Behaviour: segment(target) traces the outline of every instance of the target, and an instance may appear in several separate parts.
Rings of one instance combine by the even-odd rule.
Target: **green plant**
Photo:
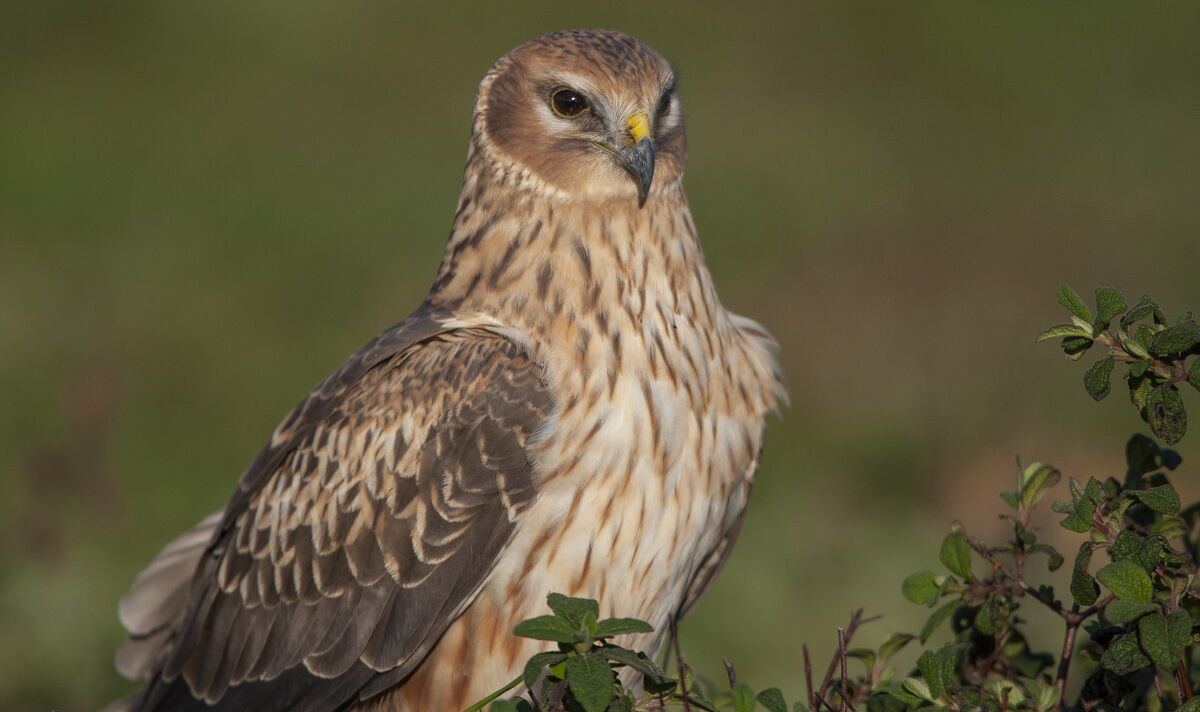
[[[1038,342],[1058,338],[1065,354],[1072,359],[1079,359],[1095,345],[1103,349],[1101,358],[1086,371],[1083,380],[1086,391],[1097,401],[1109,395],[1111,375],[1117,363],[1128,365],[1126,377],[1132,403],[1155,434],[1171,446],[1183,438],[1187,425],[1186,410],[1177,384],[1187,382],[1200,391],[1200,358],[1194,358],[1188,367],[1186,359],[1200,353],[1200,327],[1189,310],[1170,323],[1157,301],[1145,295],[1130,309],[1121,292],[1105,286],[1096,290],[1096,312],[1095,317],[1079,295],[1065,283],[1057,288],[1058,302],[1070,312],[1071,323],[1054,326],[1038,335]]]
[[[849,647],[859,626],[870,621],[858,610],[837,634],[838,647],[820,683],[815,685],[807,645],[804,649],[805,698],[791,707],[792,712],[829,711],[908,712],[914,710],[1021,712],[1134,710],[1200,712],[1200,698],[1194,695],[1200,669],[1200,595],[1195,590],[1200,543],[1194,534],[1200,522],[1200,501],[1184,508],[1170,477],[1182,463],[1178,453],[1139,433],[1127,441],[1123,475],[1064,482],[1059,469],[1039,462],[1017,465],[1014,490],[1001,493],[1010,534],[999,545],[983,542],[958,523],[943,540],[938,555],[943,571],[923,570],[905,578],[901,595],[931,611],[919,633],[895,633],[874,648]],[[650,631],[644,622],[628,619],[598,620],[597,602],[552,594],[548,601],[553,614],[520,623],[514,633],[556,643],[559,649],[533,656],[520,679],[471,708],[529,712],[593,712],[670,709],[789,712],[784,696],[776,687],[758,693],[739,681],[728,662],[728,685],[695,678],[675,650],[677,673],[672,677],[646,655],[613,644],[614,635]],[[1084,376],[1085,389],[1097,401],[1107,396],[1115,364],[1124,363],[1132,402],[1157,436],[1172,445],[1186,433],[1186,412],[1176,384],[1186,381],[1200,389],[1200,357],[1200,327],[1188,312],[1170,325],[1157,302],[1145,296],[1131,310],[1116,289],[1096,290],[1096,317],[1071,288],[1061,285],[1057,300],[1071,312],[1071,322],[1044,331],[1038,341],[1059,337],[1066,356],[1076,360],[1095,345],[1106,351]],[[1066,490],[1064,499],[1051,503],[1060,527],[1076,538],[1067,590],[1059,592],[1041,575],[1061,569],[1067,558],[1042,536],[1035,522],[1051,492]],[[1040,606],[1061,622],[1061,646],[1055,651],[1036,650],[1030,645],[1028,609]],[[891,666],[898,652],[915,643],[921,649],[914,667],[902,676]],[[948,625],[950,641],[932,646],[932,637]],[[498,697],[524,683],[526,695],[505,700]],[[851,675],[849,661],[856,660],[862,670]]]
[[[722,692],[709,682],[693,679],[685,665],[679,665],[679,677],[672,677],[647,655],[613,644],[611,638],[625,634],[653,632],[653,628],[644,621],[628,618],[599,619],[599,606],[595,600],[569,597],[552,592],[546,599],[552,614],[529,619],[518,624],[514,630],[516,635],[557,644],[557,650],[538,653],[528,659],[522,674],[503,688],[468,708],[468,712],[486,709],[492,712],[532,712],[536,710],[561,710],[569,712],[619,712],[649,709],[692,708],[714,712],[726,708],[741,712],[750,712],[758,703],[769,712],[788,712],[780,690],[773,688],[756,693],[747,685],[737,682],[733,668],[729,667],[729,689]],[[639,684],[640,690],[634,691],[621,682],[617,674],[627,669]],[[523,683],[527,696],[500,700],[503,694]]]
[[[923,643],[949,619],[954,640],[920,655],[917,674],[881,688],[901,704],[875,705],[879,709],[920,709],[924,706],[958,710],[1149,709],[1200,709],[1200,701],[1186,702],[1192,698],[1193,625],[1200,612],[1200,601],[1194,592],[1196,548],[1188,533],[1200,516],[1200,503],[1181,512],[1179,496],[1165,474],[1180,465],[1179,455],[1144,436],[1135,434],[1126,447],[1127,468],[1123,478],[1069,480],[1067,500],[1054,502],[1052,509],[1063,517],[1058,525],[1082,537],[1074,555],[1067,595],[1061,596],[1052,586],[1030,580],[1035,565],[1053,572],[1065,562],[1058,550],[1039,540],[1030,518],[1061,478],[1059,471],[1041,462],[1019,467],[1015,490],[1001,495],[1011,510],[1002,516],[1011,524],[1011,538],[999,545],[987,545],[959,527],[943,540],[940,559],[948,573],[920,572],[907,577],[902,590],[907,599],[934,609],[918,639]],[[1041,605],[1063,621],[1063,645],[1057,654],[1031,650],[1024,632],[1027,621],[1020,613],[1024,605]],[[1067,701],[1067,684],[1073,661],[1082,655],[1091,667],[1075,700]],[[1080,630],[1086,631],[1087,641],[1078,647]],[[1095,564],[1101,551],[1109,562]]]

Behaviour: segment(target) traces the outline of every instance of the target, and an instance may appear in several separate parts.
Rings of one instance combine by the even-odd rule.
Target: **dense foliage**
[[[1057,289],[1058,302],[1070,312],[1070,323],[1048,328],[1038,338],[1038,342],[1059,337],[1061,347],[1069,358],[1077,360],[1094,347],[1100,347],[1102,355],[1084,374],[1084,387],[1096,401],[1109,395],[1112,372],[1118,363],[1128,365],[1126,376],[1131,401],[1156,435],[1172,446],[1185,435],[1187,423],[1186,412],[1178,384],[1185,382],[1200,390],[1200,358],[1192,358],[1189,367],[1186,359],[1196,355],[1200,346],[1200,325],[1189,310],[1171,323],[1159,304],[1149,296],[1144,296],[1130,309],[1123,295],[1115,289],[1103,287],[1096,290],[1096,313],[1094,317],[1087,305],[1069,286],[1062,284]]]
[[[943,541],[938,556],[942,571],[919,571],[903,580],[901,595],[932,610],[920,632],[892,634],[877,648],[850,647],[855,632],[870,619],[855,611],[847,627],[837,629],[838,649],[818,684],[807,651],[804,647],[805,697],[791,706],[792,712],[865,709],[872,712],[948,709],[966,711],[1135,710],[1200,712],[1200,698],[1193,695],[1198,680],[1200,601],[1195,585],[1200,543],[1193,534],[1200,522],[1200,502],[1184,507],[1168,476],[1182,464],[1179,454],[1138,433],[1126,444],[1124,475],[1067,481],[1063,499],[1051,503],[1061,527],[1078,537],[1067,592],[1037,580],[1037,572],[1060,569],[1067,557],[1038,534],[1032,518],[1053,491],[1063,491],[1061,471],[1044,463],[1018,464],[1014,489],[1001,493],[1011,534],[1000,544],[983,543],[957,522]],[[613,643],[613,637],[652,630],[638,619],[600,619],[596,601],[552,594],[547,598],[552,614],[521,622],[514,633],[557,645],[530,658],[522,675],[468,712],[609,712],[656,709],[789,712],[788,704],[779,688],[756,691],[740,681],[727,662],[728,680],[717,683],[693,675],[675,648],[673,673],[646,655]],[[1095,315],[1074,291],[1062,284],[1057,299],[1070,312],[1071,322],[1044,331],[1037,340],[1059,338],[1065,355],[1074,360],[1096,346],[1104,352],[1084,375],[1084,388],[1097,401],[1108,395],[1115,365],[1124,363],[1131,401],[1157,436],[1172,445],[1186,433],[1186,411],[1177,384],[1200,385],[1200,327],[1189,312],[1170,323],[1156,301],[1145,296],[1131,309],[1116,289],[1097,289]],[[1042,606],[1062,621],[1062,646],[1057,652],[1031,649],[1025,606]],[[900,676],[890,664],[897,653],[914,643],[922,648],[913,669]],[[951,640],[931,647],[931,636],[948,624]],[[1074,666],[1084,668],[1078,690],[1067,687]],[[524,695],[501,700],[502,695],[523,684]]]

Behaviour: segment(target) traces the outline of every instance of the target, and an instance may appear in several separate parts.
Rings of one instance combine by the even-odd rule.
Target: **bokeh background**
[[[433,277],[458,191],[476,82],[494,58],[530,36],[570,26],[608,26],[638,34],[677,63],[691,137],[686,188],[725,305],[761,320],[779,337],[793,404],[774,422],[743,538],[725,573],[682,633],[691,662],[712,674],[728,656],[749,682],[801,693],[800,642],[810,642],[820,666],[853,606],[886,616],[861,633],[864,644],[921,624],[925,611],[902,600],[898,583],[912,570],[936,566],[936,544],[956,516],[993,532],[1016,455],[1053,462],[1075,476],[1120,472],[1124,438],[1142,425],[1120,395],[1095,406],[1079,388],[1081,369],[1032,337],[1060,317],[1053,286],[1065,279],[1086,294],[1100,284],[1156,295],[1172,311],[1200,305],[1200,6],[1193,3],[602,3],[576,8],[527,4],[236,2],[85,3],[45,0],[0,6],[0,700],[3,710],[90,709],[131,688],[112,671],[111,656],[121,637],[114,604],[134,575],[169,538],[224,502],[241,470],[288,407],[362,342],[415,307]],[[1185,440],[1184,458],[1200,462],[1200,450]]]

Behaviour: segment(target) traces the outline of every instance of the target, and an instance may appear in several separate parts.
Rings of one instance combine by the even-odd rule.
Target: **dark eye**
[[[561,88],[554,91],[551,96],[551,105],[555,113],[560,116],[569,118],[577,116],[584,112],[588,107],[588,102],[581,93],[568,88]]]
[[[662,96],[656,108],[656,117],[660,118],[667,112],[670,107],[671,103],[672,90],[668,89]]]

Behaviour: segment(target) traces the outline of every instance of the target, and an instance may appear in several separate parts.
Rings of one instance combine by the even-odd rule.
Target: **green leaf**
[[[1027,509],[1031,508],[1036,505],[1048,490],[1061,480],[1061,472],[1054,467],[1036,462],[1025,467],[1021,472],[1020,499],[1021,504]]]
[[[1150,365],[1150,355],[1146,347],[1133,335],[1118,329],[1115,333],[1120,346],[1129,353],[1146,362],[1141,367],[1141,372]]]
[[[1110,391],[1110,379],[1116,360],[1110,355],[1094,363],[1085,373],[1083,377],[1083,383],[1087,392],[1094,400],[1099,401],[1106,397]]]
[[[1077,325],[1071,325],[1064,324],[1060,325],[1056,325],[1045,330],[1037,336],[1035,343],[1039,343],[1051,339],[1063,337],[1074,337],[1087,339],[1090,343],[1093,335],[1090,330],[1081,327]]]
[[[1085,352],[1095,344],[1091,338],[1079,336],[1068,336],[1062,339],[1060,346],[1070,360],[1079,360]]]
[[[1178,655],[1182,655],[1190,642],[1193,622],[1189,613],[1183,609],[1172,612],[1167,617],[1168,638],[1173,651]]]
[[[1106,328],[1113,318],[1126,311],[1127,305],[1125,298],[1118,290],[1110,287],[1101,287],[1095,290],[1097,309],[1096,323],[1101,325],[1100,330]]]
[[[1105,609],[1105,616],[1108,621],[1114,624],[1125,624],[1133,621],[1149,612],[1156,610],[1155,606],[1149,603],[1119,599],[1114,599]]]
[[[1072,502],[1061,508],[1055,507],[1056,511],[1068,512],[1069,516],[1060,521],[1060,526],[1072,531],[1081,533],[1089,531],[1093,524],[1093,517],[1099,497],[1086,491],[1078,492],[1078,483],[1072,479]]]
[[[910,643],[916,637],[907,633],[893,633],[880,647],[878,652],[880,661],[885,662],[887,661]]]
[[[1179,663],[1179,657],[1171,643],[1168,634],[1166,617],[1157,611],[1141,618],[1138,623],[1138,637],[1141,648],[1155,664],[1168,669],[1172,669]]]
[[[489,712],[532,712],[532,708],[526,700],[516,698],[511,699],[498,699],[492,702],[488,708]]]
[[[1095,580],[1087,571],[1093,551],[1093,545],[1089,542],[1085,542],[1080,547],[1075,560],[1070,585],[1070,591],[1075,602],[1081,606],[1089,606],[1097,601],[1099,594],[1099,587]]]
[[[1132,379],[1137,379],[1143,377],[1150,367],[1151,361],[1147,359],[1140,359],[1129,364],[1128,378]]]
[[[1146,418],[1153,432],[1170,446],[1176,443],[1186,434],[1187,421],[1185,407],[1176,385],[1163,384],[1152,389],[1147,397],[1144,408]]]
[[[1159,306],[1156,301],[1148,296],[1143,295],[1137,304],[1124,315],[1121,320],[1121,328],[1126,329],[1135,322],[1148,316],[1153,315],[1155,324],[1166,324],[1166,316]]]
[[[731,695],[734,712],[753,712],[756,706],[756,698],[753,689],[744,683],[736,683],[731,690]]]
[[[542,652],[534,655],[529,658],[523,670],[522,679],[527,688],[532,689],[536,681],[543,671],[547,666],[554,665],[562,661],[566,658],[566,654],[561,652]]]
[[[1200,358],[1193,359],[1189,368],[1187,382],[1195,389],[1200,390]]]
[[[1135,475],[1141,475],[1151,472],[1159,467],[1160,448],[1154,440],[1142,434],[1136,433],[1126,443],[1125,454],[1128,466]]]
[[[556,615],[569,623],[574,627],[582,627],[589,614],[593,621],[599,617],[599,606],[597,600],[569,597],[559,593],[552,593],[547,596],[548,606]]]
[[[653,632],[654,628],[647,622],[632,618],[610,618],[598,622],[592,637],[599,638],[606,638],[624,634]]]
[[[1156,333],[1156,330],[1144,324],[1139,324],[1135,330],[1133,336],[1135,343],[1147,357],[1150,353],[1150,349]]]
[[[901,688],[889,690],[889,694],[911,704],[916,704],[922,701],[932,701],[934,697],[929,685],[923,680],[918,678],[910,677],[904,680]]]
[[[955,598],[940,606],[929,616],[922,629],[919,636],[920,643],[924,644],[942,623],[949,618],[961,603],[960,598]]]
[[[1195,696],[1176,709],[1176,712],[1200,712],[1200,696]]]
[[[1039,681],[1039,686],[1037,694],[1036,708],[1038,712],[1048,712],[1056,706],[1061,693],[1056,686]]]
[[[525,620],[515,626],[513,634],[523,637],[556,642],[573,643],[581,640],[583,636],[579,630],[566,621],[556,616],[546,615]]]
[[[1131,632],[1116,638],[1105,651],[1101,658],[1101,666],[1121,676],[1146,667],[1152,663],[1142,652],[1138,644],[1136,634]]]
[[[1129,529],[1120,533],[1110,548],[1109,552],[1110,558],[1114,561],[1129,560],[1141,567],[1144,571],[1150,572],[1156,567],[1169,547],[1163,538],[1156,536],[1142,536]]]
[[[1130,495],[1157,513],[1168,515],[1173,515],[1179,512],[1181,505],[1179,495],[1169,483],[1144,490],[1129,491]]]
[[[872,671],[877,661],[877,656],[876,652],[868,648],[854,648],[846,650],[846,657],[861,660],[868,674]]]
[[[644,653],[636,652],[616,646],[608,645],[599,649],[599,653],[611,661],[631,668],[642,674],[648,684],[655,686],[673,685],[676,681],[668,675],[653,661],[648,658]]]
[[[1091,322],[1093,318],[1087,306],[1077,293],[1069,286],[1064,283],[1057,286],[1056,295],[1058,303],[1068,310],[1075,316],[1087,322]]]
[[[1150,602],[1153,592],[1153,585],[1146,571],[1132,561],[1128,560],[1112,562],[1097,572],[1096,577],[1109,591],[1119,598],[1133,601]]]
[[[927,650],[918,658],[917,665],[921,672],[923,678],[928,685],[930,691],[935,698],[945,695],[949,687],[953,683],[955,670],[957,662],[957,648],[952,645],[947,645],[936,652]]]
[[[971,549],[963,532],[952,532],[943,539],[939,557],[941,562],[948,570],[964,579],[971,578]]]
[[[1052,606],[1055,599],[1054,587],[1046,584],[1039,584],[1037,588],[1031,592],[1031,595],[1038,600]]]
[[[1022,687],[1010,680],[1004,679],[999,679],[992,677],[986,684],[985,689],[993,695],[998,700],[1004,700],[1010,709],[1018,706],[1025,701],[1026,696]]]
[[[758,702],[769,712],[788,712],[786,702],[780,689],[772,687],[759,692],[756,698]]]
[[[999,630],[1006,619],[1007,613],[1003,605],[997,599],[989,599],[977,608],[973,623],[976,630],[985,635],[993,635]]]
[[[1018,521],[1013,521],[1014,530],[1019,541],[1023,544],[1030,546],[1036,543],[1038,539],[1038,536],[1024,526]]]
[[[1174,356],[1189,351],[1200,343],[1200,324],[1190,321],[1185,321],[1168,327],[1155,334],[1149,348],[1150,352],[1154,355],[1162,357]]]
[[[566,681],[571,693],[585,712],[605,712],[614,696],[614,684],[615,680],[613,672],[605,660],[599,656],[589,655],[580,655],[567,658],[566,665]]]
[[[1172,539],[1181,536],[1187,532],[1187,528],[1183,521],[1177,517],[1165,517],[1152,525],[1152,531],[1165,539]]]
[[[902,585],[902,594],[911,602],[920,604],[931,605],[937,600],[940,592],[941,582],[937,579],[941,578],[930,571],[923,571],[907,576]]]
[[[1147,401],[1153,389],[1153,379],[1148,375],[1142,377],[1129,379],[1130,400],[1140,412],[1144,420],[1148,421],[1148,416],[1146,415],[1145,408]]]
[[[1044,553],[1048,556],[1047,566],[1048,570],[1052,572],[1061,567],[1064,562],[1064,558],[1060,552],[1051,545],[1043,543],[1039,543],[1031,546],[1027,549],[1029,553]]]

